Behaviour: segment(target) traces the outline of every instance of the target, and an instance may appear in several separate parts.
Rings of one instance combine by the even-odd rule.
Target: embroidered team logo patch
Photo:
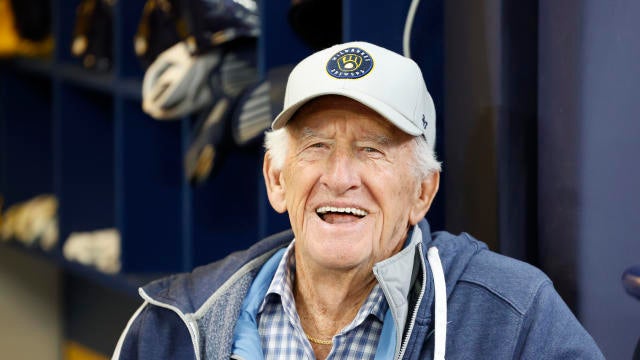
[[[339,79],[355,79],[360,78],[368,74],[373,68],[374,62],[370,55],[362,49],[357,47],[351,47],[342,50],[333,55],[327,63],[326,70],[332,76]]]

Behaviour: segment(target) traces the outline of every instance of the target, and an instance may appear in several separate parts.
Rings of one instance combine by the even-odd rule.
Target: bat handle
[[[637,265],[630,267],[625,270],[622,276],[622,283],[627,293],[632,296],[639,300],[640,300],[640,265]]]
[[[640,265],[636,265],[626,269],[622,276],[622,283],[627,293],[632,296],[639,300],[640,300]],[[640,360],[640,339],[639,339],[634,352],[632,360]]]

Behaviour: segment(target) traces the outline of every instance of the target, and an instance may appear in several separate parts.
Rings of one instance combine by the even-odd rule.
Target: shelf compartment
[[[255,154],[233,151],[229,151],[217,160],[215,172],[202,185],[187,185],[191,194],[191,225],[193,240],[193,265],[198,266],[221,258],[232,252],[249,247],[259,239],[258,228],[258,216],[260,203],[256,202],[261,179],[257,176],[261,167],[261,162]]]
[[[52,93],[51,82],[48,78],[26,74],[17,75],[13,73],[3,72],[0,76],[0,97],[3,101],[0,110],[0,193],[4,196],[5,206],[26,200],[40,194],[53,192],[53,149],[51,133],[52,129],[51,113],[52,107]]]
[[[269,69],[277,67],[281,65],[294,64],[301,60],[312,52],[293,31],[287,18],[288,11],[291,5],[290,2],[280,1],[261,1],[259,8],[261,35],[258,40],[258,56],[259,70],[262,75],[266,74]]]
[[[114,4],[114,48],[113,53],[116,72],[119,77],[133,77],[142,78],[144,71],[142,64],[137,57],[135,53],[134,42],[134,38],[142,13],[145,4],[145,0],[129,0],[125,1],[119,1]]]
[[[115,226],[114,211],[114,163],[113,98],[98,92],[57,82],[54,84],[56,97],[56,109],[54,110],[55,186],[60,205],[60,234],[61,244],[72,231],[91,231]]]
[[[182,153],[180,122],[157,121],[142,112],[139,102],[118,98],[116,105],[115,173],[117,226],[121,230],[122,242],[122,263],[124,272],[153,271],[176,271],[183,270],[182,229],[183,222],[182,209]]]

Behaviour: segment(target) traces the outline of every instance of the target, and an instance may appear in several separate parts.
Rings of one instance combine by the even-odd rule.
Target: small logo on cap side
[[[428,125],[428,121],[427,123],[424,113],[422,116],[422,124],[424,129],[426,129]]]
[[[340,79],[355,79],[360,78],[368,74],[372,70],[374,62],[370,55],[362,49],[357,47],[352,47],[341,50],[332,56],[327,63],[326,70],[332,77]]]

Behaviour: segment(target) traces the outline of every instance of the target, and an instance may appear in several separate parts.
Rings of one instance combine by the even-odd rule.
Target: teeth
[[[316,212],[319,214],[324,214],[329,212],[338,213],[352,214],[358,216],[365,216],[369,213],[361,209],[353,208],[341,208],[326,206],[317,209]]]

